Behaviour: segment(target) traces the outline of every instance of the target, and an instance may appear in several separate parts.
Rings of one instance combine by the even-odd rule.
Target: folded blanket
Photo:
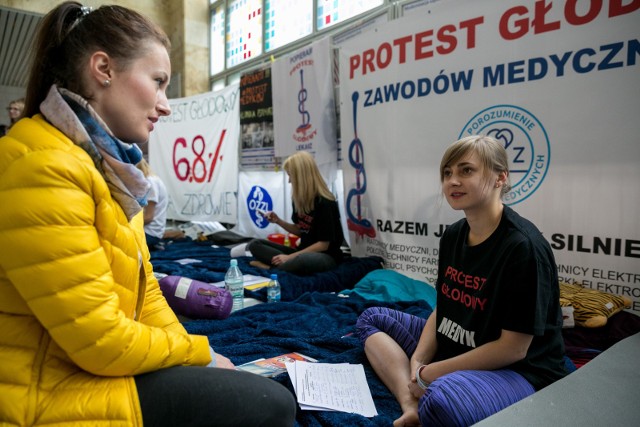
[[[369,273],[355,285],[353,289],[340,292],[345,295],[355,293],[367,299],[395,302],[396,301],[402,301],[425,300],[431,307],[436,307],[436,292],[433,286],[425,282],[414,279],[392,270],[380,269]]]

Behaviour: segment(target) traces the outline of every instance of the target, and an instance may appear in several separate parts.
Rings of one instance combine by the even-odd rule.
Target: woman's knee
[[[380,331],[375,322],[376,316],[380,314],[380,307],[369,307],[360,314],[356,322],[356,335],[360,340],[364,344],[367,338],[373,334]]]
[[[337,263],[331,256],[321,253],[303,253],[278,267],[285,271],[286,271],[298,274],[308,275],[309,274],[320,273],[332,270],[337,267]]]
[[[253,252],[253,248],[254,250],[258,245],[262,244],[260,243],[260,239],[256,239],[249,241],[246,246],[246,250],[250,252]]]
[[[297,404],[294,395],[286,388],[282,385],[270,379],[272,386],[265,394],[265,403],[264,408],[260,411],[263,415],[260,425],[277,427],[284,426],[293,426],[295,422]]]

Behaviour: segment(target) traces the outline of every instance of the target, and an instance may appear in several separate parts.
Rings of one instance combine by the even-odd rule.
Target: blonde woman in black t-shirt
[[[559,287],[555,260],[549,245],[535,226],[502,203],[501,198],[510,190],[508,160],[505,148],[491,137],[470,136],[456,142],[446,150],[439,167],[443,194],[453,210],[464,210],[465,217],[447,228],[440,241],[436,307],[427,320],[396,311],[378,307],[367,309],[358,320],[357,329],[372,367],[400,403],[402,414],[393,426],[428,425],[464,426],[473,424],[524,398],[566,375],[561,327],[562,320],[559,302]]]
[[[336,267],[342,259],[341,245],[343,241],[343,236],[338,205],[335,197],[328,188],[311,153],[300,151],[288,157],[283,164],[283,168],[288,175],[292,187],[293,213],[290,222],[284,221],[273,211],[263,214],[267,220],[280,226],[287,232],[300,237],[300,244],[295,248],[282,245],[263,239],[255,239],[246,246],[258,262],[252,264],[265,268],[274,267],[281,270],[298,274],[308,274],[330,270]]]

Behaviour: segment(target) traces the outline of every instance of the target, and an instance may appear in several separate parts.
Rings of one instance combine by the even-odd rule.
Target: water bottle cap
[[[271,274],[270,278],[273,280],[276,280],[277,278],[277,274]]]
[[[232,266],[237,266],[237,260],[235,259],[231,259],[230,264]]]

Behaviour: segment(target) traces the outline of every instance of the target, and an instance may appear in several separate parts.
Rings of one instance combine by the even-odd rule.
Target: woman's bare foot
[[[399,418],[394,421],[393,426],[396,427],[413,427],[415,426],[420,427],[420,423],[418,415],[418,400],[414,398],[410,398],[406,403],[401,403],[401,407],[404,413]]]
[[[256,260],[252,260],[249,264],[252,266],[259,268],[268,270],[269,268],[270,270],[270,266],[261,262],[261,261]]]
[[[401,417],[394,421],[393,426],[396,427],[420,427],[420,423],[417,411],[412,411],[410,412],[405,412]]]

